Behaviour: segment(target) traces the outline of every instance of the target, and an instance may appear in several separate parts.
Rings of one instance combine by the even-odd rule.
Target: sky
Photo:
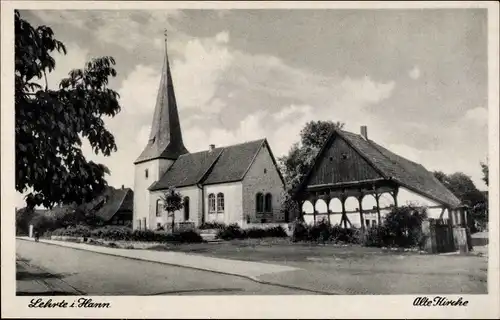
[[[50,87],[55,88],[71,69],[84,67],[85,62],[94,57],[111,56],[116,60],[117,77],[110,82],[110,87],[120,94],[121,112],[113,118],[106,118],[105,123],[116,139],[118,151],[107,158],[92,153],[88,144],[84,144],[84,154],[90,159],[107,165],[112,173],[107,177],[108,185],[133,188],[134,162],[146,145],[152,120],[164,54],[164,30],[168,29],[168,50],[184,141],[190,152],[206,150],[210,144],[221,146],[267,137],[275,157],[283,156],[298,139],[300,131],[306,122],[313,120],[328,120],[345,122],[345,130],[358,133],[361,125],[367,125],[369,138],[398,154],[423,165],[429,170],[440,170],[446,173],[463,172],[471,177],[479,189],[487,189],[482,180],[480,161],[486,161],[488,152],[487,9],[431,9],[401,10],[309,9],[257,10],[237,9],[232,10],[73,10],[21,11],[22,16],[35,26],[48,25],[53,29],[56,38],[65,44],[68,50],[66,55],[55,54],[56,69],[48,75]],[[18,193],[17,205],[22,205],[22,196]]]

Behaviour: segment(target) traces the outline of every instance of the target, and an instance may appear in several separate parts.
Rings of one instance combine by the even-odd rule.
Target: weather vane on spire
[[[167,40],[168,34],[168,30],[166,29],[164,29],[164,34],[165,40]]]

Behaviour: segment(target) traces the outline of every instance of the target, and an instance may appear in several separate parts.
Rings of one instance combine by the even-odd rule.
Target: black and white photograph
[[[163,8],[160,1],[140,2],[135,7],[118,1],[96,4],[79,0],[74,6],[48,2],[38,7],[7,0],[9,6],[2,4],[2,38],[10,32],[2,42],[2,79],[10,79],[2,88],[2,127],[2,174],[2,213],[2,279],[10,278],[9,296],[31,312],[101,312],[119,311],[112,297],[133,298],[137,307],[149,298],[169,306],[180,295],[185,309],[196,308],[188,299],[271,299],[281,309],[294,308],[293,295],[311,299],[380,297],[384,302],[404,294],[406,310],[441,312],[439,317],[474,316],[464,310],[498,299],[498,103],[498,83],[492,82],[491,72],[498,73],[498,51],[492,56],[492,35],[498,50],[498,12],[495,31],[490,31],[492,11],[498,10],[498,3],[485,2],[462,7],[444,6],[357,7],[355,1],[345,7],[287,8],[286,4],[269,7],[196,7],[194,2]],[[242,310],[226,313],[229,302],[214,300],[220,316],[248,317]],[[359,317],[367,306],[349,299],[351,317]],[[341,300],[321,300],[331,311],[342,306]],[[491,306],[481,317],[498,318],[498,307]],[[11,261],[12,273],[5,275],[4,259]],[[167,309],[157,316],[174,317]],[[261,312],[261,318],[278,316]],[[292,312],[287,317],[303,317]]]

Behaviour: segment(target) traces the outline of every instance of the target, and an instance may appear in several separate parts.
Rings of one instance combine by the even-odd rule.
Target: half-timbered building
[[[334,129],[317,156],[310,170],[297,190],[295,197],[300,202],[306,223],[314,223],[324,218],[333,224],[339,224],[345,227],[352,226],[364,228],[381,224],[385,215],[394,207],[410,204],[420,207],[426,207],[429,218],[441,219],[452,225],[465,225],[466,213],[458,198],[434,177],[434,175],[419,164],[397,155],[368,138],[367,127],[362,125],[360,134]]]

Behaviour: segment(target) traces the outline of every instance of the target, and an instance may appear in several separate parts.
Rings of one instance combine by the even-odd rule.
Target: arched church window
[[[148,169],[145,169],[145,178],[148,178]]]
[[[160,217],[163,210],[163,204],[161,200],[159,198],[156,202],[156,217]]]
[[[224,194],[222,193],[218,193],[217,196],[217,212],[224,212]]]
[[[270,213],[268,212],[272,212],[272,195],[269,193],[268,192],[265,196],[264,207],[264,211]]]
[[[264,199],[263,194],[259,192],[256,196],[256,212],[258,213],[262,213],[264,209],[263,206]]]
[[[189,206],[190,202],[189,201],[189,197],[185,197],[184,199],[184,203],[183,207],[184,211],[184,220],[187,221],[189,220],[189,213],[190,209]]]
[[[216,209],[215,196],[214,194],[209,194],[208,199],[208,204],[209,212],[215,212]]]

